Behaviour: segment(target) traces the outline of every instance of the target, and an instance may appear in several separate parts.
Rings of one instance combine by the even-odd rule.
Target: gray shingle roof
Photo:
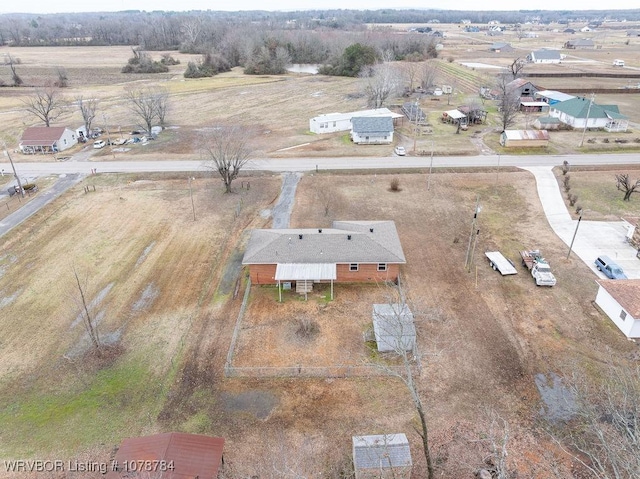
[[[405,467],[413,465],[408,441],[405,434],[402,433],[398,434],[393,434],[362,436],[352,436],[353,452],[353,460],[356,471],[364,469],[388,469],[394,467]]]
[[[332,228],[323,228],[321,233],[316,229],[257,229],[252,231],[245,253],[242,264],[312,263],[406,263],[405,258],[394,221],[335,221]]]
[[[390,116],[388,117],[353,117],[351,121],[353,131],[360,134],[365,133],[386,133],[394,131],[393,120]]]
[[[541,49],[543,50],[537,50],[532,52],[533,56],[534,54],[535,59],[544,60],[552,60],[561,59],[561,55],[559,51],[555,50],[547,50]]]

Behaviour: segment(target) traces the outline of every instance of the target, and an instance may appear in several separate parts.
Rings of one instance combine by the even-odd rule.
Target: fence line
[[[229,376],[228,371],[232,366],[233,357],[239,333],[241,327],[242,321],[248,300],[251,288],[251,279],[252,278],[248,277],[244,295],[243,299],[234,328],[230,345],[228,352],[227,357],[224,368],[225,376]]]
[[[362,377],[378,377],[393,376],[404,373],[404,366],[388,366],[382,367],[374,365],[350,365],[328,366],[305,366],[277,367],[259,366],[253,367],[249,366],[237,367],[230,364],[225,365],[225,377],[276,378],[339,378]],[[414,368],[419,373],[419,369]]]

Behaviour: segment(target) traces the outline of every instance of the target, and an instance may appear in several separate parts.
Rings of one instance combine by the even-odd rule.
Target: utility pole
[[[193,220],[196,221],[196,215],[194,202],[192,190],[192,180],[196,179],[193,177],[189,177],[188,183],[189,185],[190,196],[191,200],[193,215]]]
[[[434,147],[434,141],[431,141],[431,151],[430,164],[428,177],[427,188],[428,192],[430,189],[430,180],[432,172],[433,163]]]
[[[585,120],[585,123],[579,147],[583,147],[584,139],[586,134],[588,122],[590,114],[590,112],[595,96],[594,92],[593,94],[592,92],[591,97],[589,103],[587,112],[587,116]]]
[[[481,209],[479,203],[479,196],[478,194],[471,227],[471,229],[466,256],[465,265],[465,269],[468,269],[470,271],[472,261],[471,258],[471,248],[474,235],[476,228],[477,216]]]
[[[418,130],[418,122],[419,114],[418,116],[419,107],[418,98],[416,98],[413,111],[414,111],[415,118],[414,135],[413,151],[415,154],[416,150],[416,146]]]
[[[9,160],[16,180],[18,185],[19,191],[19,192],[24,199],[25,194],[24,190],[20,181],[20,179],[16,171],[15,166],[13,162],[10,154],[8,150],[5,145],[4,152],[6,157],[7,156]]]
[[[578,230],[582,217],[582,210],[579,210],[579,216],[572,240],[569,249],[567,257],[567,259],[569,259],[572,249]]]
[[[500,167],[500,159],[501,157],[499,152],[497,155],[497,160],[496,179],[496,193],[497,191],[498,183],[498,179]]]

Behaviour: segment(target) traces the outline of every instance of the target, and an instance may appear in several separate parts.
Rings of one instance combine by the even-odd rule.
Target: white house
[[[599,287],[596,298],[596,303],[602,310],[626,336],[628,338],[640,338],[640,280],[634,279],[628,279],[626,280],[598,280]]]
[[[542,49],[540,50],[532,51],[527,57],[527,61],[534,63],[545,63],[558,64],[562,62],[563,56],[559,51],[555,50]]]
[[[590,100],[583,97],[577,97],[550,105],[549,116],[557,118],[564,124],[574,128],[604,129],[609,132],[622,132],[628,130],[628,118],[620,113],[617,105],[600,105]]]
[[[324,133],[330,133],[340,131],[349,131],[351,128],[351,121],[353,117],[382,117],[387,116],[393,119],[400,118],[404,115],[402,115],[391,111],[387,108],[374,109],[345,113],[333,113],[320,115],[309,120],[309,128],[311,132],[319,134]]]
[[[351,119],[351,138],[354,143],[359,144],[390,144],[393,140],[394,127],[392,118],[388,116],[380,117],[362,117],[358,116]]]
[[[51,153],[55,153],[66,150],[78,143],[78,138],[77,133],[65,127],[39,127],[29,127],[23,133],[19,146],[22,153],[28,154],[43,153],[41,154]]]

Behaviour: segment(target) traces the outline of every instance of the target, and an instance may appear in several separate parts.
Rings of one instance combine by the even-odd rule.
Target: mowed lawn
[[[153,179],[115,175],[89,178],[0,240],[0,425],[0,456],[19,458],[58,452],[66,454],[92,445],[117,443],[122,437],[158,430],[156,419],[180,365],[186,339],[193,326],[219,308],[226,295],[214,295],[228,252],[235,246],[241,231],[253,221],[263,221],[257,212],[274,199],[279,187],[279,179],[252,178],[251,189],[225,196],[218,179],[198,178],[192,181],[196,218],[194,222],[187,178]],[[102,359],[88,353],[92,347],[79,314],[82,304],[74,273],[78,275],[90,312],[96,321],[101,343],[112,346]],[[82,188],[87,184],[92,190],[87,195]]]

